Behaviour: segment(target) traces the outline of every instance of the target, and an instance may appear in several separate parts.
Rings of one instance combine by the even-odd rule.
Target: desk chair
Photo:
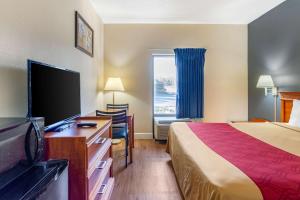
[[[128,147],[128,129],[127,114],[126,110],[110,111],[104,111],[96,110],[96,115],[99,116],[108,116],[112,117],[112,138],[115,139],[125,139],[125,155],[126,169],[127,167]]]

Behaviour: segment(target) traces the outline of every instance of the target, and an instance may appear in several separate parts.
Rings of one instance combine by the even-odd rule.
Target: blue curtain
[[[204,71],[205,55],[206,49],[200,48],[192,48],[178,49],[173,50],[175,51],[175,60],[177,71],[177,85],[176,108],[176,118],[203,118],[204,81]]]

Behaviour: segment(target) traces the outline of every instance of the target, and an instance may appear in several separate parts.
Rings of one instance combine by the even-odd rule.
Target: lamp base
[[[115,103],[115,92],[113,90],[113,106]]]
[[[274,122],[277,122],[277,95],[273,95],[274,97]]]

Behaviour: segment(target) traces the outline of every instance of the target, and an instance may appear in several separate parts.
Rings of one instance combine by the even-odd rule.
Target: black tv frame
[[[40,62],[29,59],[27,61],[27,80],[28,88],[27,86],[28,92],[28,110],[27,117],[31,118],[32,117],[32,94],[31,87],[32,89],[31,82],[31,65],[34,64],[42,65],[45,67],[53,68],[61,70],[79,74],[79,82],[80,80],[80,73],[75,71],[64,68],[60,68],[55,66]],[[61,130],[60,127],[67,126],[70,124],[74,123],[74,120],[79,117],[81,116],[81,98],[79,99],[80,105],[80,113],[76,115],[70,117],[44,127],[44,131],[46,132],[55,131],[59,131]]]

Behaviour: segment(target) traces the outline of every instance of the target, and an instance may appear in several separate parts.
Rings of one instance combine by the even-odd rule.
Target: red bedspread
[[[188,125],[198,138],[218,154],[238,168],[254,181],[259,188],[265,200],[300,200],[300,157],[289,153],[259,140],[234,128],[228,124],[222,123],[195,123],[188,123]]]

